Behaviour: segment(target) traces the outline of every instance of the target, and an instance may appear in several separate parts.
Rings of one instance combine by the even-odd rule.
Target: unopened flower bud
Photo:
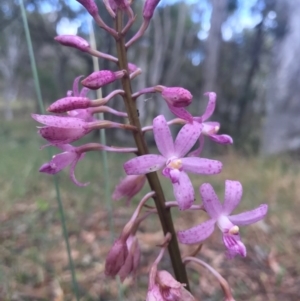
[[[114,191],[112,196],[113,200],[118,200],[124,197],[126,197],[126,204],[129,204],[130,200],[142,189],[144,185],[146,180],[146,176],[144,175],[127,175],[126,177],[122,179],[116,187]]]
[[[160,1],[161,0],[146,0],[143,10],[143,15],[144,19],[149,20],[152,18],[156,7]]]
[[[164,87],[162,90],[161,94],[168,104],[174,107],[185,107],[191,104],[193,96],[192,95],[189,91],[181,87]]]
[[[96,90],[108,84],[113,82],[118,79],[123,77],[126,71],[121,70],[121,71],[114,72],[109,70],[103,70],[99,71],[96,71],[91,74],[83,80],[81,82],[82,85],[90,89],[95,90]]]
[[[62,113],[73,110],[80,109],[84,109],[89,107],[91,102],[90,98],[84,97],[71,96],[63,98],[62,98],[56,101],[52,104],[51,104],[47,110],[47,111],[55,113]]]
[[[131,274],[135,274],[137,270],[140,260],[140,248],[138,242],[138,241],[135,235],[130,235],[127,240],[126,243],[128,250],[128,256],[127,256],[124,264],[121,268],[118,273],[122,282]]]
[[[77,0],[77,2],[78,2],[82,5],[83,5],[90,15],[94,16],[93,17],[98,14],[98,8],[94,0]]]
[[[56,41],[65,46],[71,47],[75,48],[84,52],[86,52],[90,47],[89,43],[84,39],[76,35],[59,35],[54,38]]]
[[[128,249],[126,243],[122,237],[115,241],[115,242],[113,246],[109,252],[107,258],[106,257],[105,269],[105,273],[107,276],[111,276],[113,277],[117,275],[117,274],[124,264],[126,259],[128,255]]]

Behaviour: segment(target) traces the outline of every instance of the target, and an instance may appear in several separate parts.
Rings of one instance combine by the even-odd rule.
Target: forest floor
[[[52,176],[38,173],[39,166],[48,160],[49,155],[46,149],[40,151],[38,147],[44,143],[35,133],[35,123],[31,122],[16,121],[12,124],[3,123],[0,128],[1,157],[0,164],[0,226],[0,300],[51,300],[59,301],[76,299],[72,293],[71,278]],[[269,204],[269,213],[263,221],[241,229],[241,236],[248,250],[247,258],[225,259],[220,231],[216,231],[204,244],[198,256],[219,271],[228,281],[231,287],[236,301],[282,301],[300,301],[300,295],[300,162],[287,158],[275,158],[243,157],[232,151],[229,147],[226,154],[217,158],[223,162],[224,168],[220,175],[205,177],[191,176],[196,188],[205,182],[211,182],[222,200],[225,179],[239,180],[243,184],[244,193],[242,201],[236,212],[251,209],[262,203]],[[61,172],[58,177],[62,201],[65,209],[68,232],[81,297],[80,300],[129,300],[134,301],[145,300],[149,268],[159,251],[156,245],[160,243],[162,236],[157,219],[151,218],[141,226],[138,236],[142,252],[138,280],[128,279],[121,285],[116,281],[107,279],[104,274],[105,256],[110,248],[112,239],[116,237],[134,210],[134,206],[142,195],[147,192],[147,185],[130,206],[125,206],[123,201],[106,203],[104,195],[105,180],[109,177],[110,192],[123,174],[122,163],[131,156],[108,155],[109,175],[104,175],[100,154],[92,153],[79,163],[76,174],[79,181],[91,183],[88,187],[80,188],[72,184],[66,171]],[[214,301],[223,300],[222,292],[216,280],[205,270],[200,270],[200,275],[192,269],[188,269],[192,290],[197,299]],[[186,212],[179,214],[178,210],[173,209],[176,230],[185,229],[206,219],[205,213],[193,212]],[[172,200],[172,188],[169,182],[161,176],[167,199]],[[167,254],[159,266],[164,269],[171,267]],[[182,252],[186,254],[196,246],[189,248],[182,246]],[[113,216],[114,230],[110,225],[110,216]],[[107,212],[111,204],[113,208],[113,214]],[[196,203],[200,203],[200,195],[196,192],[197,198]]]

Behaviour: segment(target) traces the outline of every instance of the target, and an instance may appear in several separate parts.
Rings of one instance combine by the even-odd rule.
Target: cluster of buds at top
[[[203,205],[194,205],[195,191],[189,174],[206,175],[220,174],[223,166],[220,161],[199,157],[203,148],[205,136],[218,144],[233,144],[233,139],[228,135],[219,133],[220,123],[208,120],[214,112],[216,105],[216,94],[212,92],[204,93],[208,98],[208,106],[201,116],[193,116],[187,109],[193,99],[193,95],[187,90],[181,87],[169,87],[158,85],[131,92],[130,81],[141,73],[141,69],[124,59],[127,49],[143,35],[149,24],[159,0],[146,0],[143,9],[143,21],[137,33],[128,41],[124,42],[126,33],[135,20],[129,0],[104,0],[105,6],[112,17],[116,19],[116,29],[108,26],[100,17],[97,5],[94,0],[77,0],[93,18],[98,25],[114,37],[118,46],[118,58],[91,48],[90,44],[80,36],[64,35],[55,37],[56,41],[64,46],[71,47],[96,57],[108,60],[116,64],[120,69],[96,71],[84,78],[80,76],[75,79],[72,91],[68,91],[66,96],[59,99],[49,106],[47,111],[58,115],[44,115],[32,114],[32,118],[42,124],[37,132],[49,142],[46,146],[54,146],[63,151],[41,166],[40,172],[54,175],[70,165],[70,177],[77,186],[85,186],[89,183],[80,183],[75,176],[75,169],[78,162],[84,159],[86,153],[92,151],[104,151],[122,153],[132,153],[138,155],[123,164],[126,177],[122,179],[113,192],[112,199],[117,200],[125,197],[127,204],[141,191],[148,177],[152,191],[145,195],[109,252],[105,263],[105,274],[112,277],[119,275],[122,281],[128,276],[136,274],[141,254],[136,234],[140,222],[156,210],[151,210],[139,218],[140,211],[148,199],[160,197],[160,187],[155,181],[151,183],[151,178],[148,174],[161,170],[162,175],[170,180],[176,202],[166,202],[160,210],[156,201],[157,211],[161,216],[167,207],[176,206],[181,210],[203,210],[211,218],[199,225],[177,233],[179,241],[184,244],[197,244],[208,238],[213,232],[216,224],[221,231],[228,258],[232,258],[238,255],[246,257],[246,247],[240,239],[239,226],[252,224],[262,219],[267,213],[268,207],[265,203],[255,209],[236,215],[230,215],[240,202],[242,195],[242,185],[237,181],[226,180],[224,204],[221,204],[211,185],[207,183],[202,184],[199,189]],[[181,300],[192,301],[196,299],[185,289],[183,284],[173,278],[169,272],[158,270],[158,264],[170,240],[168,233],[162,246],[161,252],[153,264],[150,271],[147,301],[177,301]],[[143,134],[148,131],[153,131],[154,139],[160,154],[149,154],[144,148],[144,142],[137,143],[137,147],[123,147],[109,146],[96,143],[89,143],[79,146],[70,145],[94,130],[116,128],[134,132],[137,141],[143,139]],[[152,125],[141,128],[137,120],[135,101],[140,95],[158,92],[176,118],[167,121],[162,114],[155,117]],[[122,89],[118,89],[99,99],[92,99],[87,96],[89,92],[118,81],[122,82]],[[116,96],[121,96],[127,104],[127,112],[118,111],[108,105],[109,101]],[[121,118],[129,118],[131,124],[94,118],[96,113],[109,113]],[[210,268],[220,282],[228,301],[234,300],[228,287],[215,271]],[[182,126],[174,141],[169,127],[175,124]],[[122,29],[122,12],[127,15],[127,24]],[[197,261],[193,256],[185,261]],[[207,268],[206,264],[198,260],[201,265]],[[79,90],[79,81],[84,88]]]

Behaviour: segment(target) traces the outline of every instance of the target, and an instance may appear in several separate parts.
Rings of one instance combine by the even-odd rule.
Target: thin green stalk
[[[114,231],[113,208],[111,200],[111,187],[109,179],[109,173],[107,153],[106,151],[102,151],[102,156],[103,170],[105,175],[105,182],[104,186],[106,207],[107,209],[109,222],[109,226],[111,238],[112,243],[114,239]],[[94,30],[92,20],[91,20],[89,24],[90,30],[90,44],[93,50],[97,48]],[[118,300],[120,301],[124,300],[124,296],[121,281],[119,277],[115,280],[117,281],[118,291]],[[106,145],[106,138],[105,129],[100,129],[100,143]],[[94,71],[99,71],[98,57],[92,56],[93,66]],[[98,99],[102,98],[102,90],[101,88],[96,91]],[[98,117],[100,120],[104,120],[104,114],[99,112]]]
[[[32,43],[31,37],[29,29],[28,22],[23,0],[20,0],[20,6],[22,17],[25,33],[30,59],[31,67],[33,75],[35,88],[41,113],[43,114],[45,112],[44,105],[42,98],[41,90],[39,80],[35,58]],[[58,180],[56,176],[54,176],[54,184],[56,192],[56,197],[59,209],[60,217],[63,230],[63,235],[65,240],[70,268],[72,276],[72,282],[76,297],[76,300],[79,301],[79,290],[75,272],[73,260],[71,255],[71,251],[69,242],[65,216],[63,204],[60,196],[60,192]],[[51,157],[51,150],[49,149],[49,157]]]
[[[185,267],[182,262],[181,256],[172,218],[169,208],[166,208],[164,194],[156,172],[146,174],[151,190],[155,191],[154,199],[157,210],[163,231],[166,235],[167,232],[171,233],[172,237],[171,241],[169,243],[168,248],[176,279],[180,282],[186,284],[187,289],[189,289],[189,283]],[[130,123],[130,124],[135,126],[138,130],[133,133],[134,139],[137,146],[139,155],[149,154],[146,142],[143,135],[135,101],[132,98],[131,82],[129,76],[122,77],[122,85],[125,92],[124,100]],[[122,12],[118,11],[116,18],[115,29],[121,35],[116,41],[118,59],[119,61],[119,68],[122,69],[128,70],[127,54],[124,39],[120,33],[121,33],[123,27]]]

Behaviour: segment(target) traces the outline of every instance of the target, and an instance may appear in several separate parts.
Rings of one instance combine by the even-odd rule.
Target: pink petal
[[[268,205],[264,204],[261,205],[255,209],[239,214],[235,215],[229,216],[228,217],[231,222],[236,225],[247,225],[255,223],[258,221],[259,221],[264,218],[267,213],[268,209]]]
[[[215,142],[216,142],[220,144],[233,144],[233,140],[231,136],[223,134],[224,135],[208,135],[209,138]]]
[[[218,219],[218,218],[222,212],[222,206],[212,186],[208,183],[205,183],[201,185],[199,190],[203,203],[205,209],[212,219]]]
[[[175,142],[175,153],[178,158],[184,157],[187,153],[195,144],[199,137],[201,133],[202,125],[198,123],[195,122],[191,124],[187,124],[182,127],[177,136]]]
[[[213,232],[214,230],[214,226],[216,221],[212,219],[209,220],[189,229],[184,231],[179,231],[177,234],[180,243],[187,244],[191,244],[198,243],[204,240],[210,236]]]
[[[72,163],[70,167],[70,177],[73,182],[74,183],[78,186],[80,187],[84,187],[90,184],[88,183],[90,182],[82,183],[80,182],[76,179],[75,174],[75,169],[77,164],[80,159],[81,156],[79,157],[74,161]]]
[[[79,96],[79,83],[80,79],[84,76],[82,75],[77,77],[76,77],[73,83],[73,96]]]
[[[170,129],[164,116],[160,115],[153,119],[153,131],[156,144],[158,149],[163,156],[167,158],[175,153],[174,152],[174,145],[173,140]]]
[[[88,92],[91,90],[85,87],[83,87],[80,92],[79,96],[82,97],[86,97],[88,93]]]
[[[168,106],[169,108],[172,113],[176,116],[188,122],[192,123],[193,121],[193,116],[185,109],[181,107],[176,107],[169,105]]]
[[[178,183],[180,179],[181,173],[181,171],[177,169],[170,169],[169,176],[173,184],[174,183]]]
[[[215,109],[216,103],[216,93],[212,92],[206,92],[204,95],[209,97],[208,106],[207,104],[206,110],[202,116],[202,121],[204,121],[211,117]]]
[[[146,300],[147,301],[166,301],[166,300],[162,295],[160,289],[158,285],[154,284],[154,286],[150,288],[149,286],[147,293]]]
[[[97,121],[95,120],[97,119],[93,117],[93,112],[92,108],[88,108],[86,109],[82,109],[72,110],[68,112],[68,115],[71,116],[81,119],[87,122]]]
[[[124,264],[123,265],[120,269],[118,273],[118,274],[120,277],[121,282],[122,282],[126,279],[125,278],[129,276],[133,269],[133,258],[132,254],[129,253],[125,260]]]
[[[174,278],[168,271],[163,270],[159,270],[156,275],[156,280],[158,284],[162,287],[174,288],[177,289],[181,288],[182,284],[176,280]]]
[[[126,259],[128,255],[128,249],[125,241],[121,238],[118,238],[114,243],[107,256],[105,264],[105,275],[115,277],[124,264]]]
[[[220,128],[220,123],[219,122],[211,121],[206,121],[204,124],[208,127],[214,128],[218,128],[216,127]]]
[[[44,164],[40,167],[39,171],[42,172],[50,174],[55,174],[59,172],[63,169],[69,165],[76,159],[77,155],[75,152],[64,152],[53,156],[53,157],[49,162]]]
[[[126,197],[126,204],[128,205],[130,201],[143,187],[146,181],[146,176],[144,175],[128,175],[120,181],[115,188],[112,197],[113,200],[119,200],[124,197]]]
[[[230,259],[234,258],[235,256],[239,255],[243,257],[246,257],[246,248],[244,244],[242,242],[240,238],[239,234],[231,235],[233,234],[223,234],[223,240],[224,244],[227,249],[227,257]]]
[[[174,183],[173,186],[174,195],[178,204],[180,210],[185,210],[191,207],[195,199],[195,195],[193,186],[188,176],[185,172],[181,172],[180,175],[178,183]]]
[[[204,135],[202,134],[200,134],[199,140],[199,144],[198,148],[197,148],[193,151],[188,154],[189,157],[195,157],[199,156],[202,151],[204,144]]]
[[[40,128],[38,132],[41,136],[47,140],[52,144],[56,145],[61,144],[66,144],[75,141],[79,139],[85,135],[90,132],[90,130],[78,129],[60,128],[48,126],[47,126]]]
[[[163,156],[150,154],[149,155],[145,155],[134,158],[124,163],[124,169],[127,175],[139,175],[148,173],[156,171],[162,168],[166,162],[166,160]]]
[[[64,117],[49,115],[45,115],[31,114],[32,118],[39,122],[48,126],[60,128],[73,129],[84,128],[86,125],[86,121],[85,123],[82,119],[71,117]]]
[[[74,152],[76,151],[76,147],[75,147],[70,144],[59,144],[61,145],[56,145],[56,147],[64,151],[74,151]]]
[[[204,158],[192,157],[181,158],[182,166],[183,170],[197,174],[207,174],[205,175],[219,174],[222,170],[222,164],[220,161],[207,159]]]
[[[227,180],[225,182],[225,194],[223,207],[223,211],[224,215],[229,215],[237,206],[240,202],[242,195],[243,191],[241,183],[237,181],[233,181]]]

